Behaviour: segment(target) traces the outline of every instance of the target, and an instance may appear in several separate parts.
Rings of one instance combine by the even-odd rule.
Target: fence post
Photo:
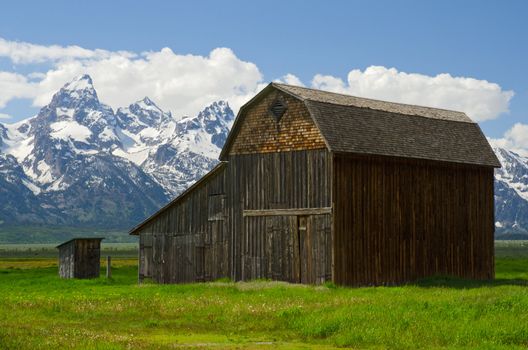
[[[106,278],[108,279],[112,277],[111,264],[111,256],[107,256],[106,273]]]

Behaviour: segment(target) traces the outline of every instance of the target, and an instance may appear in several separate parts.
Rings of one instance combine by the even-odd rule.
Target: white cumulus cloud
[[[489,139],[493,144],[500,147],[508,149],[521,155],[528,157],[528,124],[516,123],[513,127],[506,131],[503,137],[498,139]]]
[[[207,55],[176,54],[170,48],[138,53],[126,51],[93,50],[75,46],[43,45],[0,39],[0,55],[18,65],[31,64],[44,64],[48,69],[22,74],[10,71],[0,71],[0,108],[4,108],[9,101],[21,98],[30,99],[35,107],[39,107],[48,104],[53,94],[67,82],[82,74],[90,74],[101,100],[114,108],[123,107],[146,96],[150,97],[163,109],[172,112],[175,117],[195,114],[206,105],[220,99],[227,100],[235,111],[266,85],[257,64],[240,59],[230,48],[215,48]],[[310,86],[320,89],[378,99],[464,111],[476,121],[493,119],[508,111],[509,102],[513,96],[513,91],[505,91],[498,84],[467,77],[454,77],[448,74],[429,76],[421,74],[401,72],[393,68],[370,66],[363,71],[355,69],[349,72],[346,80],[334,76],[318,74],[313,77]],[[288,84],[304,86],[301,80],[293,74],[287,74],[276,80]]]
[[[291,85],[300,86],[304,87],[305,86],[301,80],[296,76],[292,74],[287,74],[282,77],[278,79],[275,80],[276,82],[283,83]]]
[[[25,75],[9,72],[0,72],[0,91],[6,92],[0,95],[0,108],[5,107],[6,103],[15,98],[28,98],[33,101],[33,105],[39,107],[47,104],[54,93],[67,82],[82,74],[89,74],[92,78],[100,99],[114,108],[123,107],[146,96],[154,100],[161,108],[172,112],[174,116],[193,115],[209,103],[220,99],[227,100],[235,110],[263,87],[262,76],[256,64],[240,60],[230,48],[216,48],[206,56],[177,54],[168,48],[136,54],[128,52],[83,49],[77,46],[44,46],[18,42],[11,42],[1,39],[0,44],[0,55],[18,63],[47,62],[51,68],[45,72],[35,72]]]
[[[401,72],[394,68],[388,68],[381,66],[370,66],[363,71],[356,69],[349,72],[346,81],[334,76],[317,74],[312,81],[312,86],[319,89],[365,97],[403,103],[420,105],[462,111],[474,120],[483,121],[497,118],[500,114],[508,112],[509,103],[514,94],[513,91],[505,91],[497,84],[482,80],[465,77],[454,77],[449,74],[439,74],[435,76],[430,76],[421,74]]]
[[[13,117],[9,115],[4,113],[0,113],[0,120],[3,119],[10,119]]]
[[[36,84],[30,82],[26,76],[16,73],[0,71],[0,108],[3,108],[10,100],[18,98],[30,98],[34,97],[36,90]]]
[[[6,57],[10,58],[12,62],[17,64],[38,63],[71,59],[93,59],[109,57],[116,55],[131,57],[137,56],[133,53],[123,51],[113,52],[99,49],[93,50],[83,48],[75,45],[69,46],[50,45],[50,46],[39,45],[25,42],[14,41],[10,41],[0,38],[0,57]]]

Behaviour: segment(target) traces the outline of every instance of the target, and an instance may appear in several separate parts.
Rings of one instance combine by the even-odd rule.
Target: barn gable
[[[326,143],[303,101],[287,93],[276,88],[274,84],[270,84],[252,100],[242,107],[220,156],[220,160],[226,160],[227,154],[247,154],[262,153],[283,152],[301,150],[326,149]]]

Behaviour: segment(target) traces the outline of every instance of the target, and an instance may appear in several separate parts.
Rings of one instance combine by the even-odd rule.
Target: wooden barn
[[[75,238],[61,244],[57,247],[59,250],[59,276],[63,278],[77,278],[81,279],[88,278],[95,278],[99,277],[100,271],[100,243],[103,238]]]
[[[220,164],[186,191],[130,232],[139,236],[140,245],[139,279],[149,278],[160,283],[174,283],[215,280],[224,276],[237,281],[261,278],[314,284],[332,281],[341,285],[369,285],[396,284],[432,275],[448,275],[474,279],[490,279],[494,277],[494,168],[500,165],[479,126],[463,113],[452,111],[372,100],[276,83],[272,83],[241,108],[220,156]]]

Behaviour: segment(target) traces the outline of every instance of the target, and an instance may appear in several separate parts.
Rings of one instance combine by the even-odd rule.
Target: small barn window
[[[225,194],[217,194],[215,195],[210,195],[208,202],[208,220],[211,221],[220,220],[224,220],[225,214]]]
[[[286,102],[279,98],[276,98],[271,104],[269,108],[270,112],[277,122],[282,118],[287,109],[287,107]]]

